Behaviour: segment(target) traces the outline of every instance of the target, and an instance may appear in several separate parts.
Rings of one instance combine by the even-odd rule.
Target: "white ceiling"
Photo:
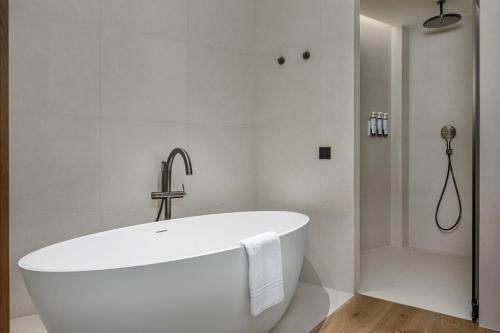
[[[434,16],[439,15],[439,7],[436,0],[361,0],[361,14],[363,15],[394,26],[399,26],[404,25],[409,26],[420,25],[429,18]],[[444,6],[445,13],[458,13],[464,16],[472,14],[472,0],[447,0]]]

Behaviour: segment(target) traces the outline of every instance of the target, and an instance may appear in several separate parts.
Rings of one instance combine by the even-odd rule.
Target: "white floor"
[[[361,252],[361,277],[359,293],[370,296],[412,306],[470,320],[471,278],[471,259],[427,253],[419,250],[405,249],[389,247],[384,247]]]
[[[352,294],[321,287],[314,285],[300,282],[293,300],[283,319],[280,322],[270,333],[304,333],[308,332],[339,307],[352,297]],[[47,333],[37,315],[10,320],[11,333]]]
[[[270,333],[307,333],[318,324],[351,298],[353,294],[339,291],[301,282],[297,289],[293,300],[285,315],[280,322]]]

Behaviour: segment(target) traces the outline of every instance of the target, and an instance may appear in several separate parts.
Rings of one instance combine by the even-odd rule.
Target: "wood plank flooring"
[[[492,333],[497,331],[480,328],[471,322],[465,320],[411,307],[361,295],[356,295],[316,327],[311,333],[388,333],[392,332],[396,333]]]

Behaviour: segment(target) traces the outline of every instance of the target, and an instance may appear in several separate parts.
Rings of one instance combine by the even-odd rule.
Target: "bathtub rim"
[[[143,264],[105,268],[85,269],[68,269],[64,270],[58,269],[43,269],[31,266],[26,264],[26,260],[32,255],[42,250],[52,246],[82,238],[96,234],[112,232],[115,230],[120,230],[127,229],[149,224],[152,225],[159,222],[147,222],[121,228],[112,229],[73,238],[46,246],[31,252],[27,254],[17,261],[17,265],[22,271],[26,271],[38,273],[74,273],[97,272],[101,272],[124,269],[131,269],[175,262],[183,260],[189,260],[240,249],[245,249],[242,245],[238,244],[233,246],[227,247],[212,251],[204,252],[200,254],[190,255],[162,261],[152,262],[146,262]],[[227,215],[243,213],[285,213],[300,216],[303,218],[303,222],[298,226],[277,235],[281,238],[308,226],[311,218],[307,215],[302,213],[290,211],[262,211],[256,210],[254,211],[244,211],[198,215],[174,219],[170,221],[178,221],[195,217],[201,217],[221,215]]]

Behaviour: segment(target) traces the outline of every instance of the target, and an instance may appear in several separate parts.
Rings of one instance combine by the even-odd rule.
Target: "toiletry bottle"
[[[371,114],[370,121],[370,135],[372,136],[376,136],[377,134],[377,123],[376,112],[372,112]]]
[[[388,113],[384,113],[383,116],[383,134],[386,138],[389,134],[389,115]]]
[[[383,114],[382,112],[378,112],[377,118],[376,120],[377,136],[382,136],[383,134]]]

